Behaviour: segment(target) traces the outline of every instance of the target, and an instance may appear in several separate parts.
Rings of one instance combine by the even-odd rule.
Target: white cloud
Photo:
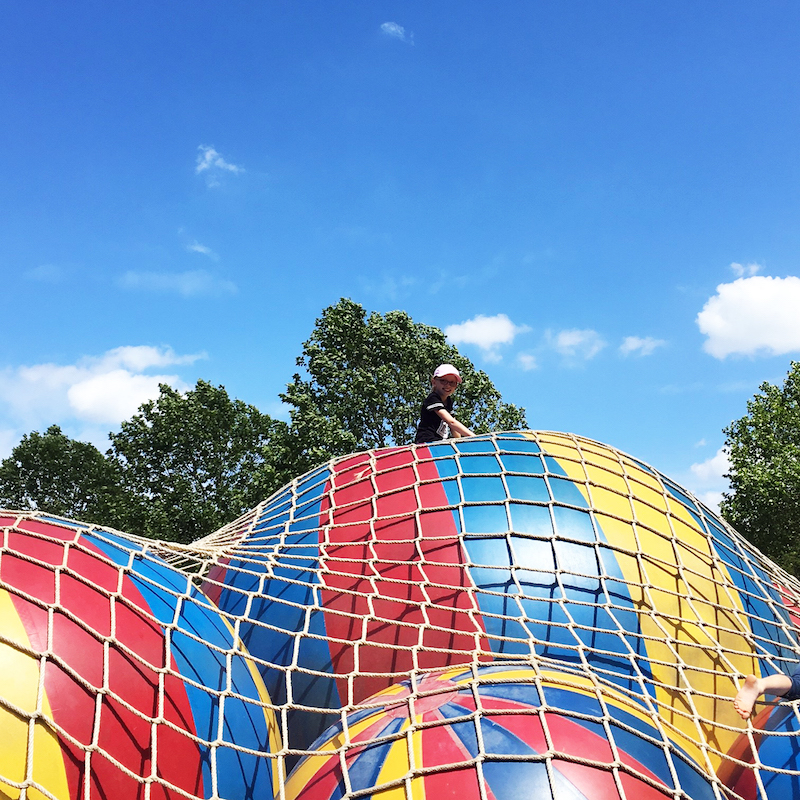
[[[128,271],[121,276],[119,283],[124,289],[176,293],[185,297],[189,297],[202,295],[237,294],[238,288],[233,282],[215,277],[206,270],[192,270],[178,273],[164,273]]]
[[[447,326],[444,331],[447,338],[454,344],[473,344],[478,346],[488,360],[495,361],[501,359],[496,349],[501,345],[510,344],[518,334],[527,332],[531,329],[526,325],[516,326],[504,313],[490,317],[479,315],[462,323]]]
[[[595,357],[607,344],[597,332],[591,329],[567,329],[557,332],[547,331],[546,338],[550,346],[563,356],[567,358],[589,360]]]
[[[196,241],[194,241],[186,246],[186,250],[208,256],[208,257],[217,262],[219,256],[210,248]]]
[[[650,355],[659,347],[666,346],[666,341],[649,337],[626,336],[619,349],[622,354],[626,356],[636,352],[641,356],[646,356]]]
[[[203,145],[198,146],[199,152],[196,163],[196,175],[206,170],[219,169],[232,172],[236,174],[244,172],[243,168],[228,162],[212,147]]]
[[[61,283],[65,278],[67,273],[63,267],[53,264],[43,264],[25,271],[23,276],[27,279],[43,283]]]
[[[537,368],[538,364],[535,356],[527,353],[518,353],[517,360],[518,363],[524,371],[530,371]]]
[[[172,348],[141,345],[139,346],[121,346],[108,351],[101,356],[84,358],[78,363],[91,367],[96,371],[113,370],[120,367],[139,372],[156,367],[191,364],[207,356],[203,353],[180,356]]]
[[[196,159],[195,174],[205,173],[206,184],[210,187],[216,187],[220,185],[220,176],[225,173],[240,174],[245,172],[244,168],[229,162],[224,159],[220,153],[210,146],[202,145],[197,147],[199,152]]]
[[[381,32],[386,35],[412,45],[414,44],[414,37],[412,32],[407,32],[404,27],[395,22],[385,22],[380,27]]]
[[[723,476],[730,470],[730,462],[726,453],[721,447],[714,456],[702,462],[692,464],[690,468],[691,476],[690,481],[692,485],[689,489],[703,502],[713,510],[717,510],[724,493],[729,487],[728,480]]]
[[[752,277],[762,269],[762,265],[755,263],[751,263],[746,265],[736,262],[730,264],[731,269],[737,278],[744,277]]]
[[[178,388],[186,388],[176,375],[152,375],[132,374],[122,368],[105,373],[89,377],[70,386],[67,392],[68,401],[76,416],[93,423],[117,423],[134,415],[141,404],[147,400],[158,396],[160,383],[181,384]]]
[[[714,456],[707,460],[699,463],[692,464],[690,468],[693,475],[702,485],[706,485],[711,482],[716,482],[723,478],[730,468],[730,462],[727,455],[721,447]]]
[[[0,460],[8,457],[11,453],[14,447],[18,444],[20,437],[15,429],[5,428],[0,430]]]
[[[720,504],[723,499],[723,491],[707,491],[705,492],[701,492],[695,495],[698,499],[714,512],[718,513]]]
[[[361,276],[360,281],[364,292],[394,302],[406,297],[410,294],[413,288],[417,283],[416,279],[410,276],[398,276],[384,272],[381,276],[371,275],[367,277]]]
[[[800,278],[793,276],[782,278],[763,276],[753,276],[717,286],[717,294],[708,300],[695,320],[700,330],[707,338],[702,348],[716,358],[723,359],[730,354],[754,355],[761,352],[771,355],[779,355],[800,350]]]
[[[10,423],[27,432],[32,429],[44,429],[52,424],[66,425],[72,421],[81,425],[116,424],[132,415],[144,401],[158,396],[158,384],[165,383],[181,390],[189,387],[175,374],[145,374],[147,370],[193,363],[205,355],[179,355],[168,347],[126,346],[116,348],[98,356],[88,356],[69,366],[47,363],[0,370],[0,425],[6,426]]]

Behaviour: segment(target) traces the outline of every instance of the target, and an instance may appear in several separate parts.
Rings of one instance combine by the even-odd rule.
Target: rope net
[[[189,546],[178,545],[30,512],[0,511],[0,799],[12,800],[219,798],[223,800],[332,800],[337,797],[388,800],[644,799],[749,800],[800,796],[800,724],[796,704],[766,696],[744,722],[731,702],[746,677],[794,672],[798,661],[799,585],[681,487],[640,461],[589,439],[553,432],[519,432],[371,451],[332,461],[297,479],[238,520]]]

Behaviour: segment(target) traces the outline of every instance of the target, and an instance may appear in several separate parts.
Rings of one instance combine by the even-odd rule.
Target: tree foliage
[[[56,515],[113,526],[118,523],[123,497],[117,466],[91,444],[74,440],[65,435],[57,425],[51,425],[44,434],[35,431],[24,436],[9,457],[0,462],[0,506],[22,510],[37,509]]]
[[[306,378],[297,373],[280,398],[291,407],[291,430],[296,447],[290,455],[295,464],[307,468],[330,457],[358,450],[412,442],[422,400],[430,390],[430,377],[438,363],[453,363],[460,371],[464,380],[456,395],[456,417],[477,433],[526,427],[524,409],[505,403],[487,375],[449,344],[440,329],[413,321],[404,311],[367,314],[361,305],[344,298],[323,311],[297,362],[305,371]]]
[[[778,387],[765,382],[759,388],[759,392],[747,404],[747,414],[726,428],[726,449],[731,465],[729,473],[731,492],[725,494],[721,507],[722,515],[764,553],[789,571],[800,575],[800,436],[800,362],[793,362],[783,385]]]
[[[132,498],[126,510],[126,522],[128,531],[153,537],[188,542],[212,532],[269,496],[284,477],[271,458],[270,444],[282,424],[240,400],[231,400],[224,388],[200,380],[194,389],[183,394],[162,383],[158,399],[144,403],[133,418],[122,423],[120,432],[111,434],[112,446],[110,453],[119,466],[123,483]]]

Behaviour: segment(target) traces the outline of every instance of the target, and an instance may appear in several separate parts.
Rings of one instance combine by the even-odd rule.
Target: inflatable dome
[[[731,701],[746,676],[793,671],[798,661],[799,586],[688,492],[651,467],[608,446],[570,434],[525,431],[370,451],[334,460],[298,478],[228,527],[185,547],[26,512],[5,512],[0,553],[0,665],[16,679],[0,684],[0,729],[14,732],[0,755],[0,797],[87,797],[121,784],[129,797],[276,797],[299,800],[358,797],[378,800],[558,798],[741,798],[748,800],[800,795],[800,721],[795,704],[765,699],[748,722],[737,716]]]
[[[478,800],[483,796],[521,798],[573,797],[618,798],[620,785],[631,799],[656,800],[679,790],[694,798],[714,799],[713,788],[701,769],[673,742],[666,751],[648,712],[636,700],[573,669],[543,669],[531,664],[472,665],[418,675],[376,694],[315,742],[288,779],[285,795],[290,800],[338,798],[346,779],[350,792],[372,792],[378,797],[409,784],[412,797]]]
[[[114,534],[54,518],[0,515],[3,532],[0,571],[0,797],[113,798],[231,797],[259,799],[271,796],[279,784],[271,763],[259,754],[280,750],[277,722],[267,690],[225,617],[194,587],[191,578],[132,541]]]

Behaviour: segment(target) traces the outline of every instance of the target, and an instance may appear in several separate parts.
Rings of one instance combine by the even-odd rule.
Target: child
[[[770,675],[760,679],[753,675],[748,675],[742,688],[735,697],[733,704],[735,709],[743,719],[748,719],[752,712],[756,699],[764,692],[779,696],[786,700],[795,700],[800,699],[800,668],[790,677],[780,673]]]
[[[434,371],[431,383],[433,389],[423,403],[414,443],[428,443],[442,440],[447,438],[451,435],[455,437],[474,436],[473,432],[453,417],[452,412],[453,403],[452,396],[462,379],[456,367],[450,364],[442,364]]]

